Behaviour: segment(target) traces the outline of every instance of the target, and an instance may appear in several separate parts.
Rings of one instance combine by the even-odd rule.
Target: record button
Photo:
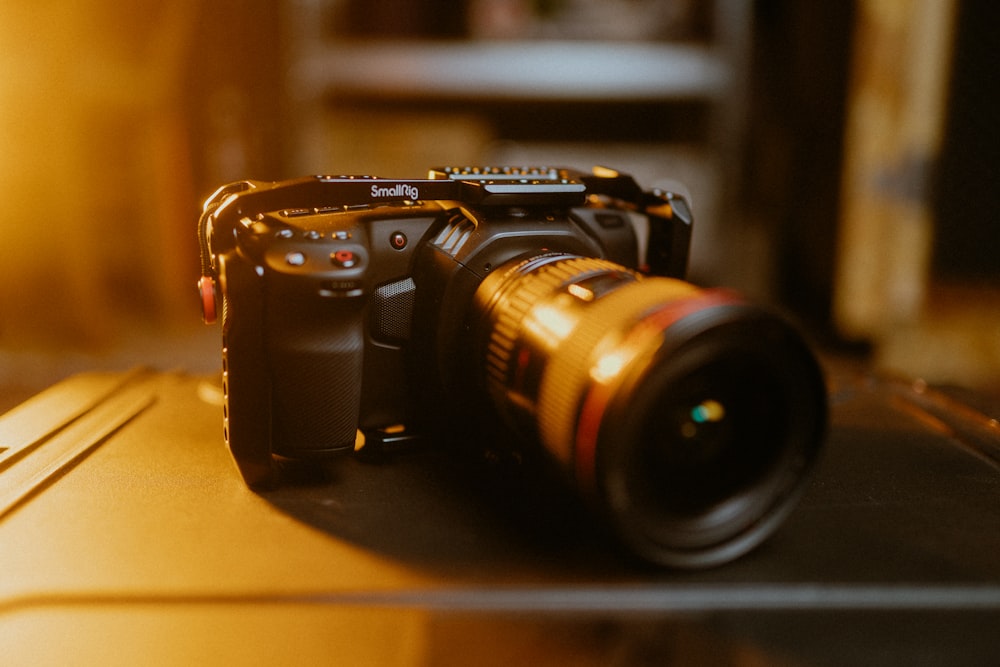
[[[359,263],[359,257],[354,251],[347,249],[341,249],[331,254],[331,261],[333,265],[339,268],[348,269],[356,267]]]

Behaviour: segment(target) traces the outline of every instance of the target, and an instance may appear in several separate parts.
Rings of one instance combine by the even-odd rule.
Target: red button
[[[211,324],[215,322],[217,318],[215,287],[214,281],[211,277],[203,276],[198,282],[198,286],[202,301],[202,307],[203,319],[206,324]]]
[[[332,254],[331,259],[333,263],[341,268],[347,269],[355,267],[358,263],[358,257],[353,251],[344,249],[343,250],[339,250]]]

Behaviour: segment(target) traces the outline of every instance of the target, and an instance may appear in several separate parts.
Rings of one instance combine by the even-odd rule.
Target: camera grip
[[[220,256],[220,276],[225,296],[223,310],[223,357],[224,429],[226,442],[241,474],[248,485],[255,488],[270,483],[273,466],[270,445],[270,385],[264,355],[263,320],[263,298],[261,280],[250,265],[230,254]]]
[[[362,316],[364,301],[362,296],[323,296],[294,289],[287,292],[278,288],[268,297],[265,329],[267,358],[271,376],[272,400],[271,436],[274,454],[303,460],[354,449],[360,415],[364,336]]]

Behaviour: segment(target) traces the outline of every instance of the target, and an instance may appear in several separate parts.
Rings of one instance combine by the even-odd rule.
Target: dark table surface
[[[99,663],[195,662],[385,664],[666,664],[913,665],[1000,664],[1000,428],[987,405],[916,384],[850,372],[834,373],[831,382],[832,425],[824,457],[803,501],[782,528],[759,549],[729,565],[698,572],[667,571],[637,563],[601,538],[571,504],[519,492],[518,485],[475,473],[430,445],[375,461],[349,457],[325,466],[320,475],[264,493],[248,491],[222,443],[220,393],[212,378],[138,371],[74,376],[0,417],[0,640],[14,664]]]

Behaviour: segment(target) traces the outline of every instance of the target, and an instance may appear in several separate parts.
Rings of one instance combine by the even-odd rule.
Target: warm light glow
[[[594,381],[600,383],[605,383],[616,377],[627,364],[628,360],[628,355],[624,352],[620,350],[616,350],[601,357],[594,366],[591,371],[591,376]]]
[[[591,302],[595,297],[594,293],[589,289],[578,284],[571,284],[567,289],[568,293],[585,302]]]
[[[145,11],[134,11],[127,3],[0,2],[0,127],[5,139],[0,157],[0,188],[5,214],[0,224],[0,262],[5,269],[0,291],[2,345],[102,346],[125,332],[121,318],[186,318],[191,291],[189,269],[196,264],[188,234],[181,234],[197,196],[191,187],[190,125],[185,119],[189,69],[199,6],[191,2],[151,3]]]
[[[619,176],[619,172],[614,169],[598,165],[593,167],[592,172],[595,176],[605,178],[613,178]]]
[[[576,318],[571,317],[568,313],[555,307],[546,305],[541,305],[534,308],[532,312],[532,317],[525,322],[525,327],[533,333],[547,340],[552,339],[559,341],[563,340],[569,335],[576,323]]]

